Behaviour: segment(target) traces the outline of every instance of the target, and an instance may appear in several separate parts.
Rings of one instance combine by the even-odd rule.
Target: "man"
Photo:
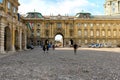
[[[76,54],[77,49],[78,45],[76,43],[73,45],[74,49],[74,54]]]

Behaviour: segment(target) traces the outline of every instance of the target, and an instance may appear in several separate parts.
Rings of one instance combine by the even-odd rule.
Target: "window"
[[[99,43],[99,40],[97,40],[97,43]]]
[[[79,40],[79,44],[81,44],[81,40]]]
[[[91,30],[90,35],[93,36],[93,30]]]
[[[106,24],[102,24],[102,27],[106,26],[104,25]]]
[[[8,9],[12,8],[11,7],[11,3],[9,1],[8,3]]]
[[[77,26],[80,27],[80,23],[78,23]]]
[[[0,3],[3,3],[3,0],[0,0]]]
[[[40,29],[41,25],[40,23],[37,23],[37,28]]]
[[[87,24],[85,22],[84,27],[87,27]]]
[[[84,34],[84,36],[87,36],[87,31],[85,29]]]
[[[97,33],[96,36],[99,36],[99,31],[97,29]]]
[[[37,36],[40,36],[40,30],[38,28],[37,32]]]
[[[49,31],[47,29],[46,31],[46,37],[50,36],[49,35]]]
[[[81,36],[81,30],[78,31],[78,36]]]
[[[105,36],[105,31],[103,29],[102,34],[102,36]]]
[[[87,42],[89,41],[85,40],[85,44],[89,43]]]
[[[73,29],[73,24],[71,22],[70,27],[70,29]]]
[[[115,30],[113,35],[116,36],[117,34],[117,32]]]
[[[111,36],[111,33],[109,29],[108,34],[108,36]]]
[[[93,27],[93,24],[91,22],[90,26]]]
[[[99,23],[97,23],[96,26],[99,26]]]
[[[71,29],[70,31],[70,35],[72,38],[73,35],[73,31]]]
[[[16,13],[16,7],[13,7],[13,13]]]
[[[47,24],[46,22],[46,28],[50,27],[49,26],[48,22]]]
[[[61,23],[57,23],[57,28],[61,28],[62,26],[62,24]]]

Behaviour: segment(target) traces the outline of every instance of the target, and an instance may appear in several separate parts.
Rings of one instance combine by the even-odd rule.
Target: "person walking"
[[[76,43],[73,45],[74,49],[74,54],[76,55],[78,45]]]
[[[54,53],[55,47],[54,43],[52,46],[53,50],[53,54]]]
[[[49,49],[49,45],[50,44],[46,45],[47,52],[48,54]]]
[[[43,50],[45,54],[46,48],[46,47],[47,46],[43,45]]]
[[[55,48],[55,45],[54,44],[52,46],[54,52]]]

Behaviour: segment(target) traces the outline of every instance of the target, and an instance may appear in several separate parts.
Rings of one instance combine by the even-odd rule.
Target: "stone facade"
[[[9,51],[14,51],[12,52],[19,50],[26,49],[26,26],[23,22],[23,21],[22,17],[18,16],[19,15],[17,11],[18,11],[18,6],[20,5],[18,1],[19,0],[1,0],[0,3],[0,53],[5,53]]]
[[[119,15],[120,13],[120,0],[105,0],[104,9],[105,7],[105,14],[108,15]]]
[[[55,38],[56,35],[59,34],[63,36],[63,40],[64,44],[63,46],[69,46],[75,44],[73,43],[77,43],[79,45],[87,45],[91,43],[96,43],[109,44],[113,46],[115,46],[120,43],[120,35],[117,34],[120,34],[120,17],[118,16],[110,16],[102,15],[104,16],[99,15],[95,16],[96,15],[92,15],[89,13],[82,13],[84,12],[78,13],[74,16],[63,16],[59,15],[55,16],[48,16],[38,17],[34,16],[33,18],[33,15],[41,14],[42,13],[32,12],[28,14],[28,16],[24,18],[24,19],[26,23],[30,23],[31,27],[32,28],[28,28],[28,43],[31,44],[36,45],[34,46],[45,44],[43,43],[47,43],[54,44]],[[32,13],[32,17],[30,16]]]

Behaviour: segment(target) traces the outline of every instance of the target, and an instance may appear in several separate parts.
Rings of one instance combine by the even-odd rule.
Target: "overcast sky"
[[[42,13],[42,15],[57,15],[59,14],[64,15],[66,14],[71,15],[75,15],[75,14],[83,11],[85,12],[89,12],[94,15],[103,15],[104,13],[104,9],[103,5],[105,1],[106,0],[19,0],[20,5],[19,8],[18,12],[21,14],[26,14],[28,12],[32,12],[34,11]]]

